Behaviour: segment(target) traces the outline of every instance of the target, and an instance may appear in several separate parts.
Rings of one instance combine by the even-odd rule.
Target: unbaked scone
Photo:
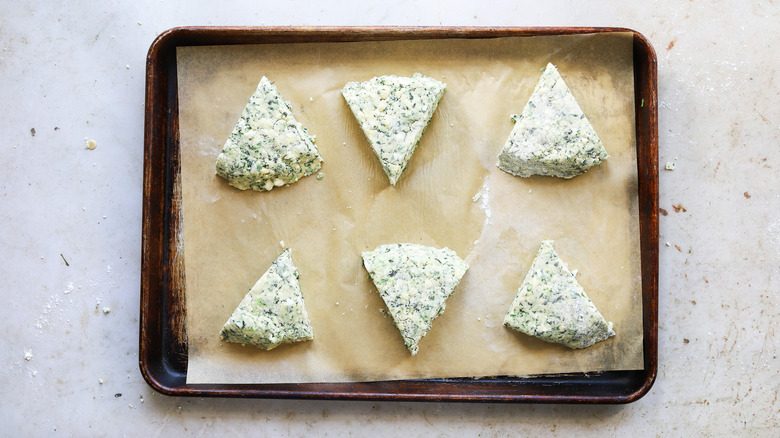
[[[305,176],[310,175],[320,169],[322,160],[311,136],[293,116],[290,104],[284,100],[272,82],[263,76],[248,102],[216,161],[216,173],[228,180],[230,185],[243,190],[269,191],[273,188],[293,183]]]
[[[350,82],[345,85],[341,92],[364,133],[389,180],[391,186],[396,184],[418,144],[446,88],[446,84],[429,77],[416,73],[411,77],[402,77],[391,75],[376,77],[364,82]]]
[[[548,342],[559,343],[574,349],[585,348],[615,335],[611,322],[607,322],[587,295],[567,266],[554,250],[552,240],[545,240],[542,244],[504,320],[505,326]]]
[[[405,345],[413,356],[419,351],[418,344],[424,335],[430,330],[433,320],[445,311],[445,301],[453,292],[468,268],[467,264],[453,251],[446,247],[442,249],[416,244],[402,243],[382,245],[371,251],[362,253],[363,263],[401,334]]]
[[[287,247],[244,297],[221,330],[220,336],[227,341],[237,343],[254,345],[265,350],[270,350],[281,344],[313,339],[313,332],[305,306],[298,278],[298,272],[292,261],[291,250]]]
[[[498,158],[497,167],[515,176],[528,177],[532,175],[549,175],[567,179],[575,177],[606,160],[609,156],[601,141],[554,65],[548,63],[522,113],[511,117],[515,125]]]

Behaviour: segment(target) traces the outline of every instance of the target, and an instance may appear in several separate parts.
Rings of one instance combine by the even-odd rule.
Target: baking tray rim
[[[635,30],[617,27],[337,27],[247,27],[188,26],[173,28],[163,32],[152,43],[147,55],[145,97],[141,297],[139,327],[139,368],[146,382],[159,393],[175,396],[432,401],[567,403],[628,403],[638,400],[649,392],[657,377],[658,273],[658,181],[657,64],[655,52],[647,38]],[[176,371],[176,360],[186,359],[186,351],[172,351],[171,324],[177,315],[169,307],[172,269],[170,246],[173,242],[171,212],[174,208],[170,199],[175,179],[170,165],[178,166],[177,159],[171,157],[169,146],[178,147],[178,135],[175,76],[175,47],[197,45],[270,44],[301,42],[334,42],[461,38],[472,39],[613,33],[632,33],[634,52],[636,127],[642,285],[644,370],[545,375],[528,377],[453,378],[362,382],[264,384],[186,384],[186,372]]]

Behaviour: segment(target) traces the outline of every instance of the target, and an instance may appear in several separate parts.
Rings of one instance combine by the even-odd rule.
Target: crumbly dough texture
[[[405,345],[413,356],[419,351],[418,344],[424,335],[430,330],[433,320],[444,312],[446,299],[453,293],[469,266],[449,248],[440,249],[416,244],[401,243],[378,246],[374,251],[362,253],[363,263],[403,338]]]
[[[281,344],[313,339],[313,331],[305,307],[298,279],[298,272],[292,261],[290,248],[284,250],[245,296],[222,328],[220,335],[226,341],[243,344],[250,344],[269,351]]]
[[[244,190],[268,191],[280,186],[290,184],[317,171],[321,166],[322,158],[307,131],[293,116],[290,103],[284,100],[272,82],[263,76],[251,97],[217,159],[216,164],[216,173],[227,179],[231,186]]]
[[[497,167],[515,176],[528,177],[532,175],[546,175],[569,179],[581,174],[605,160],[609,157],[601,141],[554,65],[548,63],[524,109],[520,116],[512,115],[515,125],[498,158]]]
[[[533,263],[517,293],[515,298],[504,320],[505,326],[548,342],[559,343],[574,349],[585,348],[616,335],[612,328],[612,323],[605,320],[568,268],[567,264],[563,262],[553,248],[553,241],[547,240],[542,243]]]
[[[365,82],[350,82],[345,85],[341,92],[363,131],[388,178],[391,185],[396,184],[418,144],[446,88],[446,84],[416,72],[412,77],[402,77],[391,75],[375,77]]]

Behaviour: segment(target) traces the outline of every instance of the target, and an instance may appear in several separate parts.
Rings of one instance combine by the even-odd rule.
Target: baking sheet
[[[632,50],[631,34],[449,40],[188,47],[177,48],[183,225],[189,353],[187,383],[251,383],[379,380],[434,377],[467,377],[642,369],[642,332]],[[495,168],[496,157],[513,126],[508,116],[521,112],[547,60],[556,64],[612,156],[607,162],[572,180],[537,177],[521,180]],[[240,192],[214,174],[214,161],[247,100],[262,75],[268,76],[292,105],[296,118],[315,135],[323,159],[323,181],[310,176],[288,187],[265,193]],[[360,263],[360,252],[393,242],[413,242],[453,249],[472,266],[413,358],[408,354],[391,319],[378,311],[384,307]],[[500,322],[543,239],[554,239],[560,256],[581,273],[577,278],[605,317],[614,323],[617,337],[584,350],[571,350],[505,329]],[[447,90],[411,162],[396,186],[391,187],[339,92],[346,82],[386,74],[410,75],[416,71],[447,82]],[[280,240],[292,249],[316,340],[279,347],[269,352],[220,341],[217,333],[238,302],[281,251]]]

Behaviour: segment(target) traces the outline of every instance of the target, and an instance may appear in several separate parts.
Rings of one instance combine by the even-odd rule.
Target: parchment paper
[[[643,368],[642,333],[632,50],[631,35],[594,35],[460,40],[182,47],[177,52],[187,318],[189,349],[187,383],[249,383],[355,381],[435,377],[522,375]],[[496,158],[512,128],[511,114],[521,112],[547,61],[555,63],[611,155],[605,163],[571,180],[546,177],[517,178],[495,168]],[[215,159],[262,75],[274,81],[281,94],[292,103],[294,116],[317,137],[324,180],[309,176],[288,187],[261,193],[234,189],[214,173]],[[379,311],[385,307],[362,266],[360,253],[384,243],[411,242],[453,249],[472,266],[412,358],[391,319]],[[385,74],[412,75],[415,71],[444,81],[448,88],[408,167],[395,187],[391,187],[339,91],[346,82]],[[502,320],[543,239],[555,239],[555,247],[607,320],[614,322],[616,337],[582,351],[537,340],[502,327]],[[267,351],[220,341],[218,332],[239,301],[282,250],[281,241],[291,249],[316,339]]]

